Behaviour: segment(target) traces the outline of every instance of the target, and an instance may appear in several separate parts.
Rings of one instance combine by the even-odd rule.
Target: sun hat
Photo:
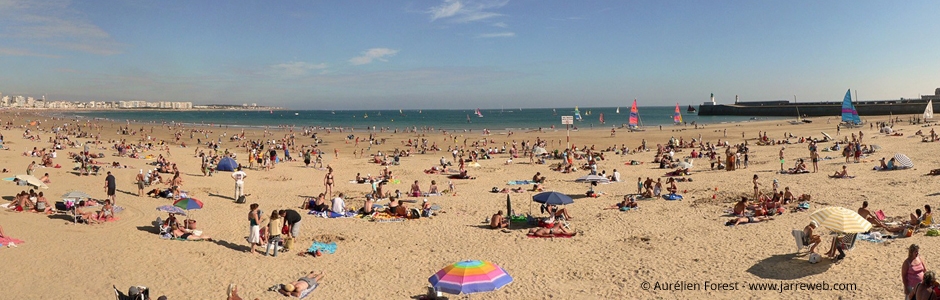
[[[295,288],[292,284],[284,284],[283,289],[283,290],[288,292],[292,292],[296,289]]]
[[[428,200],[429,199],[425,198],[424,197],[423,202],[428,202]]]
[[[812,220],[810,224],[811,225],[814,227],[818,227],[818,222],[814,220]]]

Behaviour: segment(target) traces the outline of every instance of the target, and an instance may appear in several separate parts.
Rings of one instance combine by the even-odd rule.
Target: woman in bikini
[[[327,167],[328,171],[328,172],[325,176],[324,181],[325,189],[326,189],[325,193],[328,197],[332,197],[332,190],[334,182],[333,170],[332,167]]]
[[[753,177],[754,198],[755,200],[759,200],[759,189],[758,176],[756,173]]]

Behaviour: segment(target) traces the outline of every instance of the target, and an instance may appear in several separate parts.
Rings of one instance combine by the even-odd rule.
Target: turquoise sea
[[[564,126],[561,122],[561,116],[573,116],[573,108],[526,108],[522,109],[481,109],[482,117],[475,116],[474,110],[404,110],[400,112],[396,110],[276,110],[177,111],[153,110],[112,110],[77,112],[68,112],[67,115],[89,118],[103,118],[122,122],[126,121],[151,123],[174,122],[192,124],[220,125],[254,127],[290,125],[296,126],[339,127],[365,128],[371,126],[403,129],[413,127],[431,127],[439,129],[460,129],[521,130]],[[583,119],[573,125],[580,129],[599,128],[608,128],[628,123],[629,117],[629,107],[620,107],[620,114],[616,113],[617,107],[581,107],[580,112]],[[669,107],[644,107],[638,109],[642,126],[673,126],[673,117],[675,106]],[[700,116],[686,113],[686,105],[682,110],[683,121],[688,123],[709,124],[752,121],[757,118],[738,116]],[[783,118],[762,117],[758,120],[785,119]],[[601,125],[599,118],[602,113],[606,123]]]

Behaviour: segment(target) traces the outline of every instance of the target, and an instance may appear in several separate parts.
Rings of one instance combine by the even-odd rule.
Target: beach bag
[[[821,255],[817,253],[813,253],[809,255],[809,263],[813,264],[818,263],[821,259]]]
[[[281,233],[285,235],[286,235],[290,233],[290,229],[289,225],[283,225]]]
[[[235,203],[242,204],[246,203],[246,195],[241,195],[236,199]]]
[[[926,231],[926,236],[940,236],[940,230],[936,229],[930,229]]]
[[[292,238],[283,238],[283,247],[285,250],[289,250],[292,249],[294,243],[294,239]]]

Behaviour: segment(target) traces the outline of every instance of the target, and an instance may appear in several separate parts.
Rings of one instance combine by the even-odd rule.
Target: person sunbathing
[[[546,237],[552,237],[558,235],[576,236],[577,234],[576,232],[572,232],[567,230],[561,226],[554,226],[551,228],[542,227],[529,229],[527,235],[531,236]]]
[[[4,238],[7,237],[7,236],[3,230],[2,226],[0,226],[0,238]]]
[[[412,196],[413,197],[420,197],[422,194],[422,192],[419,186],[419,182],[416,179],[411,187],[410,193]]]
[[[805,245],[810,246],[809,251],[811,253],[815,253],[816,248],[821,242],[821,238],[819,234],[815,234],[815,229],[818,228],[818,223],[815,221],[811,221],[808,225],[804,227],[803,231],[802,244]]]
[[[114,214],[113,207],[110,200],[105,200],[105,203],[100,211],[99,211],[97,216],[98,220],[106,221],[110,218],[114,218]]]
[[[882,220],[878,219],[876,215],[872,214],[868,208],[868,201],[863,201],[862,207],[859,208],[857,212],[860,216],[864,218],[871,223],[874,227],[878,227],[883,228],[890,232],[900,232],[904,230],[906,226],[887,226]]]
[[[849,176],[847,172],[846,166],[842,166],[842,170],[837,172],[830,176],[832,178],[846,178]]]
[[[733,226],[741,224],[756,223],[768,221],[773,219],[772,217],[762,216],[756,216],[752,217],[740,217],[734,218],[726,222],[726,226]]]
[[[306,290],[311,287],[317,286],[318,282],[322,280],[325,274],[321,271],[317,272],[312,271],[305,276],[300,278],[293,282],[287,283],[282,285],[278,292],[285,296],[292,297],[300,297],[302,291]]]
[[[86,211],[80,208],[84,205],[79,204],[76,208],[75,214],[83,219],[85,223],[91,225],[100,223],[101,222],[97,219],[99,212],[94,211],[90,212]]]
[[[562,217],[566,220],[572,220],[566,208],[559,208],[558,206],[554,205],[548,205],[547,208],[550,213],[553,217]]]
[[[509,225],[509,221],[505,218],[503,216],[503,211],[501,210],[495,214],[491,217],[490,222],[490,228],[494,229],[507,228]]]
[[[732,211],[735,216],[744,216],[745,213],[748,207],[747,204],[747,198],[745,197],[741,197],[741,200],[735,204]]]
[[[632,198],[626,195],[625,194],[623,201],[620,202],[610,206],[610,207],[605,208],[605,210],[610,209],[620,209],[618,210],[634,209],[638,207],[637,202],[636,204],[635,198]]]
[[[40,179],[42,182],[47,184],[51,183],[51,181],[49,177],[49,173],[45,173]]]
[[[200,232],[192,230],[184,229],[180,228],[178,222],[173,228],[171,232],[172,236],[176,238],[185,240],[194,241],[198,241],[202,240],[213,241],[212,238]],[[197,232],[201,235],[196,236],[195,232]]]
[[[933,169],[927,174],[930,175],[940,175],[940,169]]]

